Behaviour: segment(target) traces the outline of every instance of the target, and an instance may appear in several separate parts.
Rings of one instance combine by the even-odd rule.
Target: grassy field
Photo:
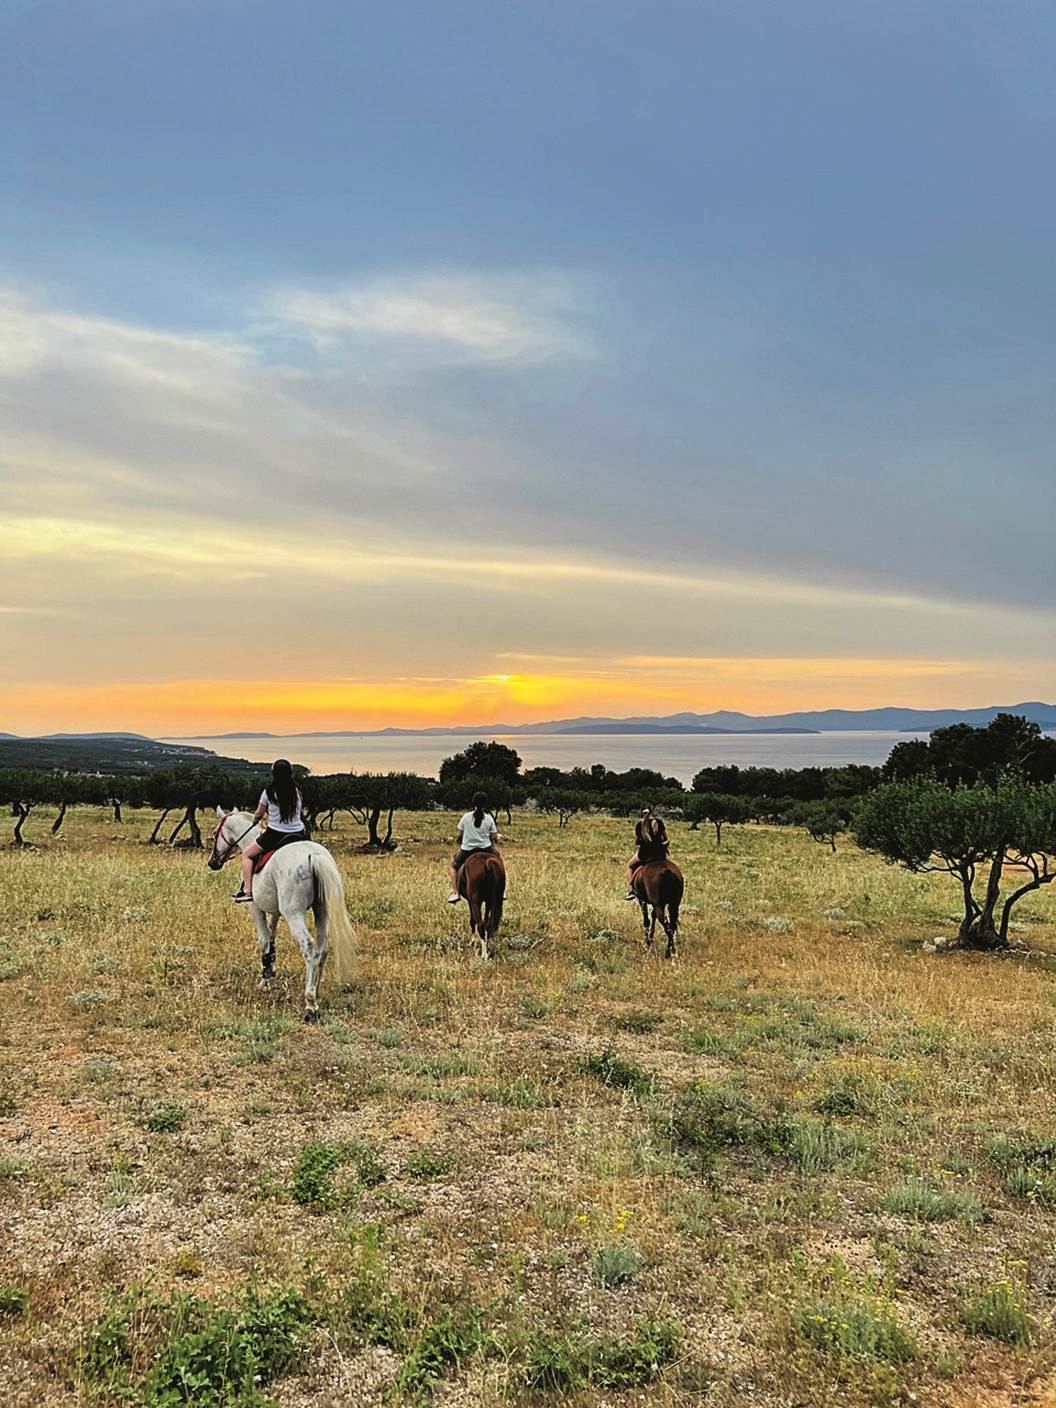
[[[643,951],[637,908],[621,902],[629,826],[609,819],[515,817],[505,848],[511,891],[497,960],[483,965],[467,939],[465,910],[443,904],[451,817],[403,816],[397,855],[364,856],[352,825],[326,836],[341,864],[360,950],[354,982],[325,988],[322,1025],[301,1024],[301,957],[281,930],[276,982],[262,993],[251,918],[229,902],[235,874],[211,875],[201,854],[146,847],[151,817],[74,813],[64,839],[0,853],[0,1402],[9,1407],[84,1403],[337,1405],[555,1403],[651,1405],[1054,1404],[1053,1297],[1056,1292],[1056,895],[1023,904],[1017,937],[1033,955],[923,954],[920,940],[955,932],[953,882],[904,874],[843,844],[835,856],[797,831],[731,827],[716,852],[713,833],[672,825],[674,854],[688,875],[679,963]]]

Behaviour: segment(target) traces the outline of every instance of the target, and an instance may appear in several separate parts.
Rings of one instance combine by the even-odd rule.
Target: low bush
[[[978,1289],[967,1298],[961,1308],[961,1320],[970,1333],[991,1338],[1017,1348],[1028,1345],[1034,1337],[1035,1319],[1028,1309],[1024,1289],[1009,1281],[1002,1281],[991,1286]]]

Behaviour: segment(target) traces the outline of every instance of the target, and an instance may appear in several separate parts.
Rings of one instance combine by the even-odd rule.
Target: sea
[[[654,769],[688,784],[700,768],[725,764],[782,768],[884,763],[896,742],[929,736],[925,733],[862,730],[805,734],[727,734],[481,735],[516,748],[525,768],[548,766],[564,769],[601,763],[614,772],[639,767]],[[443,759],[467,747],[475,738],[464,735],[323,737],[297,735],[262,738],[204,738],[163,740],[199,745],[222,755],[268,764],[279,756],[308,767],[312,773],[405,771],[435,777]]]

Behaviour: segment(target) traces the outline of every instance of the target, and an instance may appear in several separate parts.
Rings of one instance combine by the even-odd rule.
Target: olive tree
[[[749,819],[750,807],[744,798],[730,794],[697,792],[688,800],[685,813],[691,822],[691,829],[698,829],[702,820],[714,825],[717,848],[721,847],[723,827],[728,824],[743,823]]]
[[[1007,946],[1012,909],[1023,897],[1056,879],[1056,785],[1013,781],[950,788],[930,777],[883,785],[860,801],[855,818],[856,843],[916,873],[947,872],[960,883],[964,911],[959,936],[962,943],[971,948],[992,949]],[[1008,892],[1001,891],[1006,870],[1016,871],[1023,882]]]
[[[832,801],[814,801],[795,805],[788,813],[788,819],[795,825],[802,826],[815,842],[829,845],[832,852],[836,852],[836,837],[848,829],[849,817],[846,807]]]

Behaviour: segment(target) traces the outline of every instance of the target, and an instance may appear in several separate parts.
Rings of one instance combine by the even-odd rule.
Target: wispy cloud
[[[328,351],[355,343],[398,345],[410,356],[500,364],[527,364],[588,358],[598,354],[599,342],[591,327],[588,304],[581,290],[566,276],[552,273],[520,274],[499,275],[450,275],[383,279],[322,289],[283,288],[269,297],[266,305],[273,331],[294,331]]]

